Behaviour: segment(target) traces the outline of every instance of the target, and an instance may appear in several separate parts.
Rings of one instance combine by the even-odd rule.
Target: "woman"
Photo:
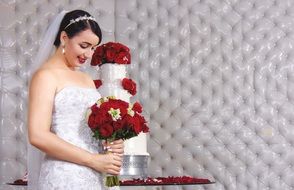
[[[70,190],[77,189],[93,189],[98,190],[104,188],[100,174],[105,173],[115,175],[119,174],[122,161],[123,149],[123,141],[119,140],[109,144],[103,144],[112,153],[108,154],[99,154],[102,149],[99,143],[92,138],[92,133],[85,120],[85,111],[101,97],[96,90],[92,79],[87,75],[77,69],[83,64],[92,56],[95,48],[101,41],[102,36],[99,26],[93,17],[87,12],[80,10],[75,10],[65,14],[65,11],[59,14],[48,29],[35,61],[37,65],[42,62],[44,62],[36,71],[33,76],[30,84],[29,95],[28,130],[30,144],[45,153],[44,157],[38,158],[35,150],[31,148],[29,152],[29,189],[47,190],[54,189]],[[53,55],[48,59],[53,43],[53,38],[56,49]],[[37,166],[40,160],[41,166]]]

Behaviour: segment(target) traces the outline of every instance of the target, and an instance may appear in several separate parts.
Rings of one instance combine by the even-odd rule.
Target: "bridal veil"
[[[30,66],[30,72],[33,73],[50,57],[51,53],[55,50],[54,43],[56,37],[62,20],[67,11],[62,11],[54,18],[52,22],[44,33],[43,38],[40,44],[38,52],[33,62]],[[38,182],[41,164],[44,154],[38,149],[34,147],[29,143],[28,144],[28,155],[27,159],[28,163],[28,190],[37,190],[38,186]]]

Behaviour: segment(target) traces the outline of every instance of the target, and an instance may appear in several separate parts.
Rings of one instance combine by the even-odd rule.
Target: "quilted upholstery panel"
[[[294,56],[293,52],[294,34],[293,27],[294,5],[292,0],[152,0],[147,1],[131,0],[115,0],[111,1],[91,0],[84,1],[70,0],[63,1],[51,0],[44,1],[20,0],[15,1],[3,0],[0,4],[0,35],[1,91],[0,158],[0,184],[20,177],[26,169],[26,102],[28,78],[31,74],[26,68],[31,62],[37,49],[41,34],[52,17],[61,10],[79,8],[89,10],[98,20],[105,36],[104,41],[116,40],[128,45],[132,51],[132,64],[129,68],[130,77],[137,81],[139,88],[137,98],[144,104],[145,114],[149,119],[151,130],[148,141],[148,150],[151,156],[149,171],[152,176],[183,175],[190,175],[209,178],[216,181],[215,185],[177,187],[177,189],[248,190],[282,189],[289,190],[294,188],[294,178],[293,174],[294,156],[293,150],[294,142],[294,77],[293,66]],[[175,189],[170,186],[161,189]],[[96,73],[87,68],[90,73]]]
[[[0,183],[1,185],[7,182],[11,182],[23,176],[26,170],[26,153],[27,132],[26,121],[28,80],[31,74],[28,68],[34,58],[39,45],[42,33],[45,31],[47,26],[55,15],[62,10],[83,9],[88,10],[98,21],[103,31],[103,42],[113,40],[114,36],[114,1],[90,0],[68,0],[64,1],[56,0],[17,0],[15,1],[5,0],[0,2],[0,41],[1,45],[0,54],[1,73],[0,82],[1,87],[0,92],[0,107],[1,111],[0,138]],[[0,189],[15,189],[4,184]],[[92,74],[96,73],[91,70]]]
[[[210,178],[216,181],[215,185],[204,186],[197,189],[233,190],[252,189],[293,189],[293,184],[293,115],[293,81],[293,23],[293,1],[243,0],[201,0],[195,1],[187,0],[149,1],[127,0],[118,0],[116,6],[116,39],[130,45],[133,51],[133,63],[129,73],[138,80],[140,85],[139,96],[150,116],[151,132],[148,144],[148,148],[151,158],[149,170],[151,175],[159,176],[164,175],[190,175]],[[187,186],[182,189],[195,189]]]

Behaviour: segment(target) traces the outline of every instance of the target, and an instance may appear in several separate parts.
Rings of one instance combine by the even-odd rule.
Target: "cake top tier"
[[[104,83],[105,82],[109,82],[114,81],[118,79],[122,79],[126,77],[126,66],[124,65],[117,64],[113,64],[109,63],[111,64],[105,64],[101,65],[99,69],[100,69],[100,76]]]

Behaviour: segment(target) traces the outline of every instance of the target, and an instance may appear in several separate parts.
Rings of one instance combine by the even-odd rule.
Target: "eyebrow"
[[[95,47],[97,47],[99,44],[94,45],[88,42],[83,42],[81,43],[86,43],[88,45]]]
[[[91,43],[87,42],[82,42],[80,43],[84,43],[88,45],[93,45]]]

